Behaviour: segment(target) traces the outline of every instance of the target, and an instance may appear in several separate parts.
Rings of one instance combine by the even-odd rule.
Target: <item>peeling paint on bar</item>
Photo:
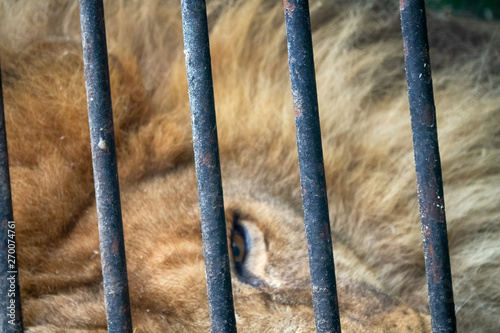
[[[195,161],[202,229],[203,246],[206,269],[207,289],[210,311],[212,332],[236,332],[236,323],[234,311],[224,209],[216,122],[208,31],[205,0],[181,0],[185,55],[189,92]]]
[[[13,217],[13,213],[7,143],[1,74],[1,67],[0,70],[0,254],[1,258],[0,267],[0,331],[6,333],[12,333],[23,332],[23,323],[20,292],[15,231],[15,223]]]
[[[103,6],[102,0],[79,0],[82,35],[83,54],[92,154],[100,246],[107,324],[108,332],[132,332],[132,327],[124,242],[115,144],[112,111]]]
[[[289,60],[289,68],[291,80],[300,171],[305,226],[308,246],[312,296],[317,333],[330,332],[341,332],[332,246],[322,148],[318,107],[310,21],[308,0],[284,0]]]
[[[441,169],[436,122],[436,117],[431,74],[424,0],[400,0],[400,9],[410,109],[416,171],[417,177],[417,190],[419,202],[429,299],[430,305],[432,332],[437,333],[445,333],[456,332],[456,325],[447,234]]]

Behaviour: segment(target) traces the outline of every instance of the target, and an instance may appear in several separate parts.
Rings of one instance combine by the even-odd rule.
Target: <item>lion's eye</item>
[[[235,264],[237,269],[241,269],[241,267],[244,263],[248,248],[247,249],[246,231],[244,227],[239,224],[235,223],[233,229],[231,239],[231,245]]]

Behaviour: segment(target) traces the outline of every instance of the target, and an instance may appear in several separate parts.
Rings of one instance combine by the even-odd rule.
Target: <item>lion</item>
[[[431,332],[420,226],[398,4],[387,0],[328,1],[311,1],[310,6],[324,153],[342,332]],[[78,2],[67,0],[17,2],[9,0],[0,3],[0,47],[8,144],[24,324],[28,332],[106,332],[106,326],[80,34]],[[292,102],[289,82],[283,4],[265,0],[237,1],[212,0],[207,4],[224,195],[236,319],[239,332],[314,332],[314,318],[310,293],[307,248],[304,231]],[[126,254],[134,332],[208,332],[210,327],[192,143],[179,2],[167,0],[135,1],[105,1],[106,25]],[[497,332],[500,307],[500,185],[500,38],[500,24],[428,12],[428,22],[438,128],[442,162],[454,295],[459,332]]]

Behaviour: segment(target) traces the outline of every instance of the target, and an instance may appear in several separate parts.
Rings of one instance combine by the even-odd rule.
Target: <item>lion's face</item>
[[[122,191],[122,204],[131,300],[134,325],[140,331],[204,331],[209,329],[208,308],[200,223],[194,168],[190,166],[143,182]],[[314,332],[314,318],[310,292],[307,250],[300,210],[294,210],[266,192],[266,185],[253,182],[240,173],[233,174],[229,171],[224,184],[229,248],[232,268],[234,300],[239,330],[243,332]],[[68,284],[75,285],[76,281],[58,280],[58,276],[72,276],[79,271],[78,285],[88,286],[64,294],[28,301],[29,320],[63,325],[59,318],[70,318],[90,326],[105,327],[105,318],[102,303],[102,290],[91,285],[98,286],[101,281],[95,207],[91,206],[73,231],[71,236],[42,269],[50,278],[44,281],[45,288],[68,288]],[[377,290],[376,281],[367,268],[344,246],[335,243],[342,322],[344,332],[368,332],[387,330],[395,332],[427,332],[429,325],[428,317],[414,312],[408,305]],[[75,314],[73,301],[93,311]],[[48,309],[47,303],[59,305]],[[56,277],[50,273],[57,269]]]

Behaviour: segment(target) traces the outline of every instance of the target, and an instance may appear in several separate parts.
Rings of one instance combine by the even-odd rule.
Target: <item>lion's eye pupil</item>
[[[235,263],[240,265],[244,262],[246,254],[247,246],[245,237],[245,233],[242,226],[238,225],[235,225],[232,235],[231,243],[233,255]]]
[[[237,257],[241,256],[240,255],[240,250],[236,244],[234,242],[232,246],[234,256]]]

